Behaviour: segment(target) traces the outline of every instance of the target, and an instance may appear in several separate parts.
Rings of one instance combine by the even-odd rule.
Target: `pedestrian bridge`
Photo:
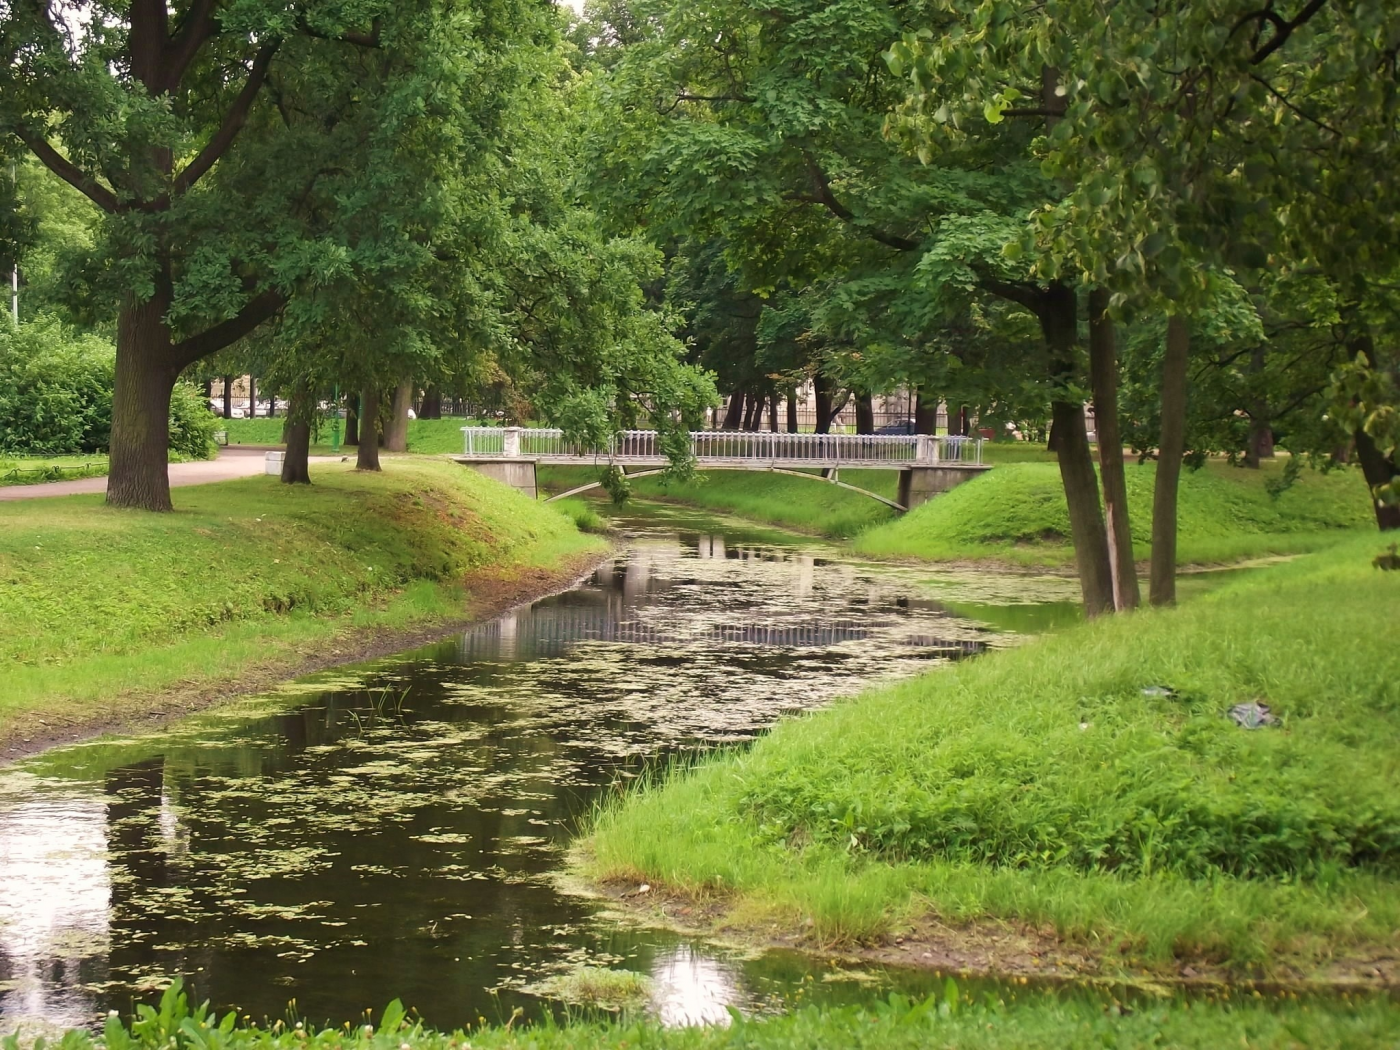
[[[701,469],[768,471],[806,478],[850,489],[902,512],[991,468],[982,463],[983,439],[956,436],[827,434],[733,431],[699,431],[688,434],[691,454]],[[657,431],[633,430],[619,432],[602,448],[567,441],[562,430],[513,427],[463,427],[464,453],[453,458],[537,498],[536,465],[619,467],[633,478],[662,473],[670,462]],[[897,501],[839,480],[841,468],[898,470],[900,474]],[[557,500],[601,486],[600,479],[548,498]]]

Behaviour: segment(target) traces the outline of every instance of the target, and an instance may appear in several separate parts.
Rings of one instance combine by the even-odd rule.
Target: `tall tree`
[[[547,21],[524,0],[487,0],[478,17],[463,20],[437,4],[307,2],[290,8],[277,0],[192,0],[174,7],[154,0],[94,3],[80,22],[51,0],[9,5],[0,15],[0,132],[20,141],[48,168],[90,199],[102,211],[101,250],[88,267],[89,278],[115,304],[118,350],[108,502],[163,511],[171,507],[165,463],[170,389],[182,369],[246,335],[279,312],[297,289],[343,267],[347,256],[393,252],[394,214],[379,215],[365,225],[387,238],[334,239],[334,217],[368,195],[415,211],[427,196],[434,143],[425,131],[450,106],[470,105],[486,117],[509,82],[510,45],[524,35],[546,31]],[[381,192],[397,180],[398,194]]]

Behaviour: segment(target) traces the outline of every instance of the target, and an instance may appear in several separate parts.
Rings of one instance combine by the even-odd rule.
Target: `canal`
[[[868,980],[793,953],[745,954],[602,916],[598,902],[564,891],[559,876],[569,842],[595,806],[633,780],[698,751],[740,745],[773,724],[878,683],[927,671],[1076,617],[1076,584],[1071,580],[870,565],[819,542],[663,507],[615,521],[626,535],[617,552],[577,587],[420,650],[290,683],[280,690],[201,714],[155,734],[59,748],[0,772],[0,1030],[31,1021],[63,1026],[91,1024],[109,1009],[125,1011],[173,975],[183,975],[195,995],[258,1020],[297,1016],[316,1022],[352,1020],[396,997],[442,1029],[540,1011],[550,981],[584,966],[623,968],[647,975],[651,1010],[669,1022],[724,1020],[730,1005],[753,1011],[784,1003],[804,984],[832,1002],[869,997]],[[882,981],[917,993],[924,977],[894,973]]]

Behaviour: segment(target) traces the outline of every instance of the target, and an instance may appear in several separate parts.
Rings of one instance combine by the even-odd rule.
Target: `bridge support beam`
[[[906,467],[900,471],[898,490],[898,502],[910,510],[934,497],[978,476],[992,468],[985,465],[944,464],[940,465]]]
[[[464,456],[451,457],[457,462],[481,473],[486,476],[510,486],[533,500],[538,498],[536,475],[536,460],[529,458],[507,458],[497,455],[476,457]]]

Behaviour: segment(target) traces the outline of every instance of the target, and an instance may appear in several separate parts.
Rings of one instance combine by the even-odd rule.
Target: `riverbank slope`
[[[45,744],[148,715],[172,714],[306,670],[401,649],[423,636],[566,585],[606,548],[602,540],[579,533],[568,517],[449,461],[386,459],[383,474],[360,473],[338,464],[315,467],[312,486],[286,486],[267,476],[172,491],[176,513],[160,515],[110,509],[96,495],[34,500],[0,505],[0,757],[15,758]]]
[[[1004,970],[1011,950],[1021,971],[1064,973],[1135,971],[1187,977],[1211,972],[1400,983],[1400,804],[1393,791],[1400,767],[1400,576],[1370,566],[1380,541],[1372,536],[1249,574],[1179,607],[1095,621],[787,721],[748,749],[675,771],[602,812],[576,859],[588,878],[629,888],[648,883],[648,895],[710,930],[733,928],[747,936],[815,946],[909,943],[902,958]]]

